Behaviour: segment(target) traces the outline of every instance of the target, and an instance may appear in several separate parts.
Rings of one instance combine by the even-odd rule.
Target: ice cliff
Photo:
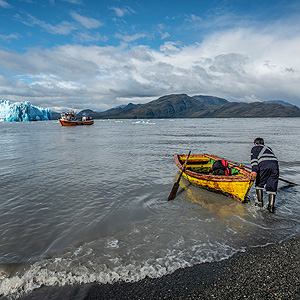
[[[29,101],[23,102],[12,102],[8,100],[0,100],[0,120],[11,122],[15,121],[17,122],[26,121],[30,121],[51,120],[52,118],[51,112],[47,107],[46,109],[39,107],[31,105]]]

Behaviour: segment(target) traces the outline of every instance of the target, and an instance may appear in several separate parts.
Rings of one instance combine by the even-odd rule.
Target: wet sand
[[[115,299],[196,299],[300,299],[300,237],[295,237],[280,243],[263,247],[251,248],[243,252],[238,253],[226,260],[210,263],[205,263],[188,268],[178,270],[172,274],[159,278],[147,278],[139,282],[131,283],[126,283],[122,282],[113,284],[91,284],[50,288],[44,287],[22,298],[23,299],[70,299],[74,300]]]

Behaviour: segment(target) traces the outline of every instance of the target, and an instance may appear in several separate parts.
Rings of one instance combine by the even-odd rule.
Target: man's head
[[[264,140],[261,138],[259,137],[254,140],[254,144],[259,145],[264,145]]]

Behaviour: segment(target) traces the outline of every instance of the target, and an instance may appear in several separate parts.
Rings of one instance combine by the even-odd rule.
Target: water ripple
[[[179,268],[207,261],[220,260],[251,246],[263,245],[287,238],[300,230],[299,186],[280,189],[276,199],[276,214],[269,214],[265,208],[254,207],[255,191],[250,190],[250,203],[242,204],[226,197],[197,188],[182,180],[180,189],[174,201],[167,201],[177,170],[173,158],[174,153],[214,153],[245,164],[249,161],[249,153],[254,136],[262,135],[270,144],[280,161],[280,176],[294,182],[300,182],[299,143],[297,125],[298,119],[280,119],[276,122],[258,118],[250,128],[247,120],[224,120],[191,119],[187,120],[155,120],[154,124],[132,124],[132,120],[96,121],[93,126],[77,128],[63,128],[56,121],[21,124],[1,123],[1,141],[4,150],[0,160],[1,177],[0,184],[0,229],[2,234],[0,248],[0,295],[20,294],[45,285],[58,285],[93,282],[136,281],[146,276],[155,277],[170,273]]]

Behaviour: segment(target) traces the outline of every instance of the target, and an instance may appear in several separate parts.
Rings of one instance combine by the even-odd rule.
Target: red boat
[[[82,116],[82,118],[81,119],[77,119],[73,111],[69,113],[61,113],[61,117],[57,119],[60,121],[60,122],[62,126],[69,126],[86,125],[90,125],[94,124],[94,119],[88,116]]]

